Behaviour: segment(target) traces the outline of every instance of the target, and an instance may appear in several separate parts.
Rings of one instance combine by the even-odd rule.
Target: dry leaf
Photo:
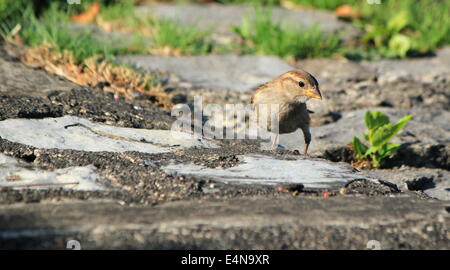
[[[343,6],[339,6],[335,11],[335,15],[340,18],[345,19],[349,19],[349,20],[362,18],[361,17],[360,11],[355,8],[349,5],[341,5]]]
[[[282,7],[287,9],[294,10],[299,10],[303,9],[303,7],[291,1],[287,0],[282,0],[284,1],[280,1],[282,2],[280,3]]]
[[[154,55],[165,56],[180,56],[181,54],[180,50],[178,49],[174,49],[169,46],[164,46],[162,47],[156,48],[152,48],[150,51],[150,53]]]
[[[165,108],[170,108],[172,105],[170,96],[160,87],[152,85],[152,77],[147,74],[141,74],[127,67],[114,65],[105,60],[99,61],[98,57],[92,57],[84,61],[82,65],[77,64],[71,52],[65,51],[61,54],[55,50],[52,44],[47,43],[33,48],[22,48],[19,58],[25,64],[29,66],[41,68],[50,73],[64,77],[80,85],[91,87],[101,87],[103,90],[114,93],[116,97],[124,96],[126,98],[131,99],[133,93],[137,91],[156,99],[156,103]]]
[[[96,3],[91,4],[88,9],[84,12],[76,15],[71,16],[70,19],[73,22],[84,24],[93,21],[98,14],[100,10],[100,5],[98,2],[94,2]]]

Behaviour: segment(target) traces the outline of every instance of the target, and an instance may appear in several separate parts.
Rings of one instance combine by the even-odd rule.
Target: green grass
[[[357,2],[357,0],[290,0],[292,3],[306,7],[312,7],[322,9],[334,10],[337,7],[344,4],[353,4]],[[218,2],[225,4],[246,4],[257,5],[272,6],[281,4],[281,0],[218,0]],[[364,1],[366,0],[359,0]]]
[[[123,3],[131,1],[132,0],[81,0],[81,4],[69,5],[66,0],[0,0],[0,22],[4,22],[9,19],[15,19],[19,17],[23,12],[26,8],[30,7],[35,15],[39,17],[44,13],[52,6],[57,6],[57,9],[66,12],[70,15],[81,12],[87,7],[94,2],[99,2],[102,8],[106,10],[112,6],[123,6]]]
[[[357,3],[366,0],[313,0],[315,1],[307,0],[290,0],[295,4],[307,7],[313,7],[319,9],[334,10],[338,7],[342,5],[347,4],[353,5]]]
[[[344,49],[351,54],[357,54],[361,57],[366,58],[378,58],[382,57],[397,58],[425,55],[442,46],[450,45],[450,0],[382,0],[380,4],[369,4],[364,0],[291,0],[293,3],[307,7],[329,10],[334,10],[338,7],[344,4],[348,4],[360,10],[363,18],[352,22],[362,29],[365,33],[360,42],[361,47],[354,50],[348,48]],[[280,5],[281,0],[265,0],[261,1],[249,0],[221,0],[219,1],[228,4],[249,4],[272,5]]]
[[[130,51],[129,47],[115,45],[114,40],[106,40],[93,37],[89,31],[77,31],[71,30],[67,24],[68,20],[67,14],[58,9],[56,5],[51,5],[49,9],[43,13],[38,20],[31,7],[27,7],[22,13],[23,19],[15,21],[21,25],[20,35],[28,46],[35,46],[46,43],[53,43],[55,49],[61,52],[65,50],[71,51],[78,62],[95,55],[99,55],[108,58],[113,58],[115,55],[127,53],[138,53],[144,51],[141,45],[137,46],[138,49]],[[10,25],[2,25],[3,35],[7,34]],[[139,44],[140,40],[137,39],[131,43],[135,45]]]
[[[333,55],[339,51],[340,38],[335,35],[330,35],[323,33],[318,25],[306,28],[284,27],[272,20],[271,11],[267,9],[256,8],[254,19],[249,16],[245,16],[240,27],[234,28],[234,31],[242,38],[242,49],[244,53],[270,55],[276,55],[285,58],[296,58],[325,57]]]
[[[117,3],[111,5],[103,6],[101,7],[100,12],[101,17],[106,20],[129,19],[134,19],[134,4],[132,0],[124,0]]]
[[[363,19],[353,22],[357,25],[364,29],[366,33],[362,38],[362,42],[368,46],[373,47],[384,56],[389,57],[401,57],[421,55],[429,53],[439,47],[450,44],[450,0],[421,0],[417,1],[411,0],[395,1],[384,0],[382,5],[368,5],[366,2],[357,6],[361,9],[363,15]]]
[[[213,44],[209,41],[210,31],[206,31],[200,30],[195,27],[190,27],[184,26],[174,20],[164,19],[157,19],[150,17],[142,18],[135,15],[134,10],[133,1],[127,0],[119,4],[112,5],[105,9],[102,9],[101,14],[102,18],[106,20],[114,20],[121,19],[124,25],[135,28],[145,27],[152,30],[153,35],[149,37],[154,48],[169,47],[173,49],[179,50],[181,54],[188,55],[199,55],[208,53],[213,50]],[[139,38],[144,38],[142,34],[136,34]]]
[[[178,49],[182,54],[197,55],[205,54],[211,52],[213,48],[213,44],[207,40],[210,33],[206,31],[199,30],[193,27],[185,27],[173,21],[162,19],[160,20],[152,20],[150,23],[155,30],[152,40],[156,48],[157,47],[161,47],[168,46],[174,49]]]
[[[97,54],[112,56],[119,54],[148,53],[150,46],[159,47],[169,47],[175,50],[179,50],[181,54],[196,55],[210,53],[225,53],[231,50],[241,53],[275,55],[287,58],[327,57],[339,52],[353,59],[375,59],[384,57],[397,58],[426,55],[440,47],[450,44],[450,0],[383,0],[381,5],[370,5],[364,0],[290,0],[294,3],[313,8],[332,10],[343,4],[350,4],[360,10],[363,18],[354,20],[352,23],[363,30],[364,34],[355,47],[341,47],[339,37],[327,35],[321,31],[319,25],[305,29],[294,27],[282,27],[271,20],[270,12],[258,10],[254,21],[245,17],[241,26],[234,29],[242,39],[242,44],[217,45],[210,39],[210,31],[203,31],[196,28],[181,25],[174,21],[139,18],[133,12],[134,7],[132,0],[100,0],[101,6],[100,16],[105,20],[122,20],[126,25],[137,28],[143,25],[153,28],[151,36],[132,33],[128,48],[118,46],[113,42],[92,37],[90,32],[79,32],[68,31],[68,27],[64,25],[70,15],[82,11],[95,0],[83,0],[81,5],[67,5],[65,1],[47,0],[0,0],[0,33],[7,34],[19,23],[22,27],[20,34],[28,45],[34,46],[46,42],[53,42],[59,50],[72,50],[78,60]],[[267,5],[279,5],[281,0],[220,0],[224,3]]]
[[[270,5],[278,5],[280,4],[280,0],[217,0],[217,2],[219,2],[223,4],[242,4],[261,5],[265,5],[263,6]]]
[[[132,26],[144,25],[153,29],[154,36],[149,38],[137,33],[129,34],[129,40],[122,45],[116,45],[121,42],[94,37],[90,31],[76,30],[70,30],[68,16],[73,13],[69,10],[73,5],[62,5],[56,2],[49,5],[47,9],[38,15],[32,4],[27,4],[20,2],[10,2],[17,4],[13,12],[1,13],[0,34],[4,37],[17,25],[21,25],[20,35],[28,46],[36,46],[47,42],[53,44],[56,50],[61,51],[67,50],[71,51],[78,62],[95,55],[99,55],[109,59],[117,55],[130,54],[147,54],[151,48],[149,44],[153,44],[154,48],[168,46],[174,49],[178,49],[182,54],[202,54],[210,52],[212,48],[212,43],[207,41],[208,32],[189,27],[184,27],[170,20],[156,20],[149,18],[139,18],[134,15],[132,2],[127,1],[102,8],[101,15],[104,20],[112,20],[125,18],[124,23]]]

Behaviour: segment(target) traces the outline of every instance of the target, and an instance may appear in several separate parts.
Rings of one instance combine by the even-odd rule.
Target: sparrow
[[[258,121],[261,127],[260,121],[262,112],[259,108],[261,104],[267,104],[269,108],[271,104],[278,104],[279,108],[278,115],[278,120],[279,126],[277,131],[271,131],[276,133],[276,137],[272,143],[272,149],[278,140],[278,135],[282,134],[295,132],[297,129],[301,129],[304,135],[305,146],[303,154],[307,155],[309,146],[311,141],[310,124],[310,118],[309,114],[313,112],[307,109],[306,102],[313,98],[318,99],[322,99],[318,81],[309,73],[300,69],[296,69],[285,73],[274,79],[256,88],[253,92],[251,98],[251,104],[254,105]],[[267,121],[267,125],[262,124],[265,127],[271,127],[270,122],[270,116],[266,116]],[[270,131],[270,128],[266,128]]]

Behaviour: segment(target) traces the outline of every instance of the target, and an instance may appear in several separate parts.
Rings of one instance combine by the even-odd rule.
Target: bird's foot
[[[278,144],[276,148],[277,149],[282,149],[282,150],[286,149],[283,145],[279,144]]]
[[[275,145],[277,146],[274,146],[269,150],[273,152],[281,151],[286,149],[284,146],[280,145]]]
[[[292,151],[292,154],[295,155],[301,155],[299,150],[296,149]],[[309,155],[307,152],[307,147],[304,148],[306,148],[303,154],[306,156],[310,156]]]
[[[304,155],[307,156],[308,156],[308,152],[309,144],[308,142],[306,145],[305,143]]]

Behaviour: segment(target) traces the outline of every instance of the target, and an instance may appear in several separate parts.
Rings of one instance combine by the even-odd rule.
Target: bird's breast
[[[308,111],[307,113],[306,103],[293,103],[295,104],[289,103],[291,104],[284,104],[280,107],[279,122],[279,127],[280,133],[288,133],[295,132],[299,128],[305,125],[309,125],[310,119]]]
[[[290,133],[295,132],[299,128],[306,125],[309,125],[310,119],[309,114],[306,107],[306,104],[302,103],[284,103],[280,105],[278,114],[279,116],[278,121],[279,119],[278,133]],[[271,117],[266,116],[268,121],[267,126],[270,131],[275,132],[272,129]],[[262,117],[260,111],[258,114],[258,118]]]

